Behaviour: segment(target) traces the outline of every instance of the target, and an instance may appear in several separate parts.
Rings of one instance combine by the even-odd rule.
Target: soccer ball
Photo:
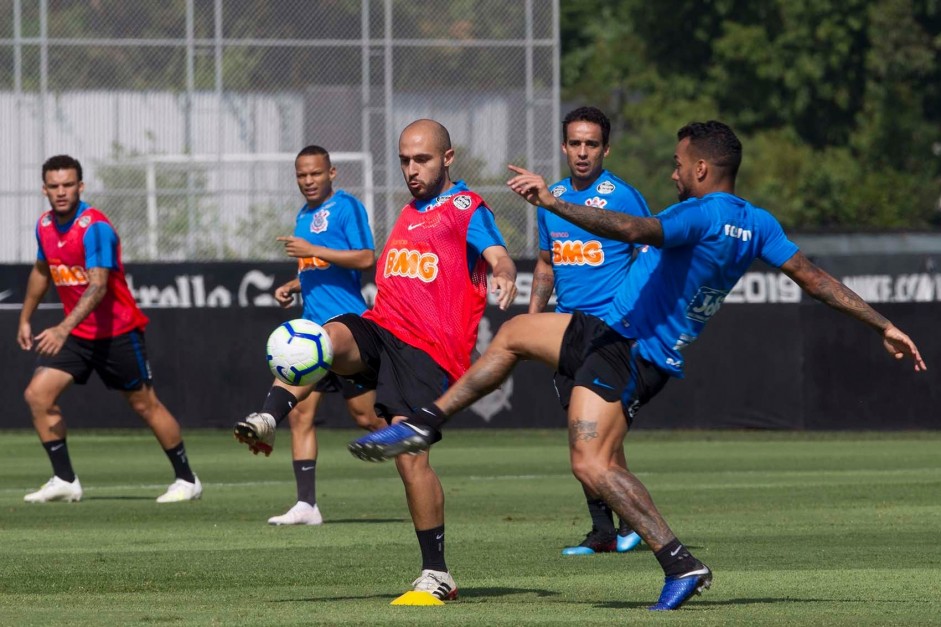
[[[320,325],[305,319],[294,319],[281,324],[271,333],[267,341],[267,358],[270,371],[281,381],[292,386],[304,386],[317,382],[326,375],[333,359],[332,347],[327,333]]]

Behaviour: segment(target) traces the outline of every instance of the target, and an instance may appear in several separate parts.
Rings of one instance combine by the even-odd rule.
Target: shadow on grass
[[[338,519],[330,518],[325,520],[325,524],[343,523],[346,524],[366,524],[389,523],[398,523],[411,522],[411,519],[399,518],[380,518],[358,519],[352,519],[348,518],[344,519]]]
[[[510,588],[460,588],[459,600],[473,600],[518,595],[534,595],[539,598],[558,596],[558,592],[544,589]],[[329,601],[349,601],[379,599],[391,601],[397,595],[383,594],[373,594],[371,595],[341,596],[334,596],[312,597],[274,600],[270,603],[320,602]]]
[[[150,496],[86,496],[81,500],[88,501],[123,501],[142,500],[151,501],[156,499],[156,497]]]

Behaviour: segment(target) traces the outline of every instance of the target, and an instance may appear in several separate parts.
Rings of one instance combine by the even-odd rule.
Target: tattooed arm
[[[651,217],[640,217],[614,211],[569,203],[553,196],[549,190],[545,180],[539,175],[510,164],[509,169],[517,174],[507,184],[516,193],[533,205],[540,206],[557,215],[595,234],[624,242],[661,246],[663,242],[663,230],[659,220]]]
[[[56,355],[61,349],[69,333],[77,326],[100,304],[106,293],[109,273],[109,268],[94,267],[87,270],[89,283],[73,309],[60,324],[45,330],[36,336],[36,349],[39,354],[46,356]]]
[[[911,339],[865,302],[862,298],[831,275],[814,264],[802,252],[796,252],[780,269],[811,296],[829,306],[861,321],[880,333],[886,350],[898,360],[908,355],[914,360],[915,371],[925,371],[926,366],[917,348]]]
[[[544,311],[553,292],[554,288],[554,273],[551,260],[551,251],[540,250],[533,274],[531,292],[528,313],[540,313]]]

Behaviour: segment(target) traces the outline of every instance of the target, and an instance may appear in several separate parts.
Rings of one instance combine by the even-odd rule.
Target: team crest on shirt
[[[91,220],[90,216],[85,215],[80,218],[79,217],[78,225],[81,229],[87,227]]]
[[[489,423],[495,415],[502,411],[513,409],[510,401],[513,391],[513,377],[508,377],[501,386],[476,402],[469,409],[481,417],[484,421]],[[490,321],[486,317],[482,317],[478,327],[478,335],[476,345],[476,352],[482,354],[490,344],[493,337]]]
[[[617,188],[614,184],[609,181],[604,181],[596,187],[596,191],[600,194],[606,195],[611,193]]]
[[[468,209],[472,204],[472,199],[466,195],[460,194],[453,197],[452,204],[458,209],[463,211]]]
[[[49,226],[52,222],[51,216],[49,215],[44,215],[41,220],[41,226],[45,227]]]
[[[603,208],[607,205],[607,200],[600,198],[597,196],[586,200],[584,204],[587,206],[598,208]]]
[[[313,233],[321,233],[327,230],[328,226],[328,217],[331,213],[325,209],[321,209],[313,214],[310,227],[310,231]]]
[[[554,197],[559,197],[567,191],[565,186],[561,185],[558,185],[552,188],[551,192]]]

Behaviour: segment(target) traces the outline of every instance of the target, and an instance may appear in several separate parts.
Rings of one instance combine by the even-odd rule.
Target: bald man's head
[[[435,148],[443,154],[452,147],[449,133],[445,127],[437,121],[429,119],[419,119],[406,126],[400,137],[400,143],[408,138],[413,139],[420,136],[431,140]]]
[[[439,195],[451,186],[449,168],[453,162],[454,154],[447,129],[437,121],[422,119],[411,123],[401,133],[399,143],[399,159],[404,178],[413,196],[418,199],[430,199]]]

